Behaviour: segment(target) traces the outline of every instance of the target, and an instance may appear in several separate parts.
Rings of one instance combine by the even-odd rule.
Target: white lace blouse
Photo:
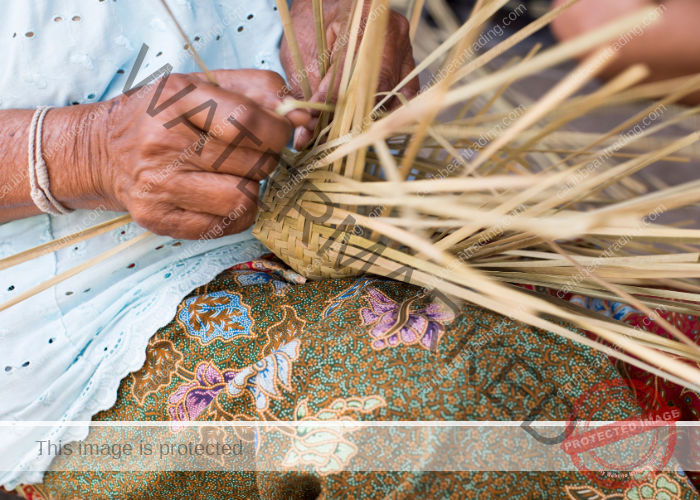
[[[181,299],[195,287],[205,284],[227,267],[259,256],[266,251],[248,232],[215,240],[176,241],[166,237],[150,237],[98,265],[0,313],[0,472],[0,484],[12,489],[19,483],[40,482],[51,458],[38,455],[37,440],[68,441],[84,438],[87,428],[62,426],[61,421],[85,421],[114,404],[121,379],[144,364],[146,344],[155,331],[171,320]],[[159,0],[0,0],[0,109],[33,108],[40,105],[63,106],[108,100],[121,92],[143,42],[150,47],[136,82],[169,62],[177,73],[200,71],[185,50],[184,43]],[[282,71],[279,59],[279,46],[282,30],[274,0],[167,0],[170,7],[209,69],[255,68]],[[133,223],[0,272],[0,304],[144,231]],[[0,259],[109,220],[119,214],[98,211],[78,211],[63,217],[43,215],[0,225]],[[0,186],[0,197],[8,189],[29,189],[28,179],[20,173],[7,186]],[[51,426],[7,426],[13,421],[53,421]]]

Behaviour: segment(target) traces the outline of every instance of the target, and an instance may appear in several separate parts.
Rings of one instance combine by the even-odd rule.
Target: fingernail
[[[305,125],[305,129],[306,128],[313,131],[314,130],[315,130],[318,124],[319,120],[319,118],[311,118],[307,124]]]
[[[301,138],[301,134],[304,129],[302,128],[297,128],[295,131],[294,136],[294,140],[293,145],[294,149],[298,151],[300,149],[304,146],[302,144],[300,147]]]
[[[297,109],[287,113],[286,117],[291,121],[294,127],[307,126],[311,117],[306,111]]]
[[[313,132],[308,130],[305,128],[298,128],[295,134],[295,141],[294,148],[298,151],[304,148],[310,142],[313,137]]]

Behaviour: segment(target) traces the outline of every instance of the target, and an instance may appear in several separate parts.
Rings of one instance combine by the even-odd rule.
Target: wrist
[[[42,143],[43,157],[48,168],[51,184],[51,191],[54,197],[67,207],[75,209],[92,209],[102,205],[111,210],[119,209],[111,200],[107,190],[108,184],[105,173],[108,155],[107,149],[111,102],[91,104],[52,109],[46,116]]]

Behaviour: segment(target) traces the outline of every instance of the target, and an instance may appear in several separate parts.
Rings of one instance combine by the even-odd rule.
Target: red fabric
[[[622,377],[641,382],[648,386],[653,386],[667,404],[679,408],[682,414],[681,420],[688,421],[700,421],[700,394],[621,361],[611,356],[610,360],[616,367]],[[628,305],[620,303],[573,294],[567,294],[563,299],[578,305],[624,322],[630,325],[666,338],[674,339],[657,321],[652,321],[639,311]],[[656,313],[683,333],[695,343],[700,345],[700,318],[669,311],[664,312],[657,309]],[[695,434],[682,444],[691,447],[691,452],[695,463],[700,463],[700,435]],[[694,472],[686,471],[693,485],[700,491],[700,472]],[[528,286],[523,287],[554,296],[558,291],[541,287]],[[610,344],[587,331],[589,337],[602,343]],[[700,368],[700,364],[688,360],[682,359],[687,364]],[[666,354],[676,359],[681,359],[671,354]]]

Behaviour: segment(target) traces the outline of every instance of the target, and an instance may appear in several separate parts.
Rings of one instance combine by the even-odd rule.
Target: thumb
[[[318,122],[318,117],[322,114],[320,110],[307,108],[312,118],[304,126],[296,128],[294,139],[294,149],[300,150],[304,147],[313,139],[313,135]],[[315,103],[325,103],[328,93],[332,76],[329,71],[322,80],[317,90],[309,101]],[[335,83],[331,102],[337,101],[337,95],[340,84],[340,78],[336,76],[337,86]]]
[[[317,90],[313,95],[309,102],[318,103],[325,103],[329,91],[333,93],[329,102],[334,103],[337,101],[337,97],[340,86],[340,68],[333,84],[333,89],[330,89],[331,81],[333,75],[330,70],[321,81]],[[320,115],[320,110],[311,110],[312,116],[316,116]]]
[[[347,35],[343,37],[339,35],[341,28],[341,22],[335,21],[327,28],[327,38],[328,46],[333,48],[330,56],[329,67],[324,77],[320,82],[310,101],[316,103],[325,103],[328,92],[332,92],[330,103],[336,103],[342,77],[343,66],[345,61],[346,55]],[[333,88],[330,90],[331,82],[333,79],[332,69],[337,57],[341,57],[335,78],[333,82]],[[314,109],[311,116],[316,116],[320,115],[320,111]]]
[[[295,130],[294,137],[294,141],[293,146],[295,150],[299,151],[305,147],[313,138],[313,129],[308,129],[305,127],[299,127]]]

